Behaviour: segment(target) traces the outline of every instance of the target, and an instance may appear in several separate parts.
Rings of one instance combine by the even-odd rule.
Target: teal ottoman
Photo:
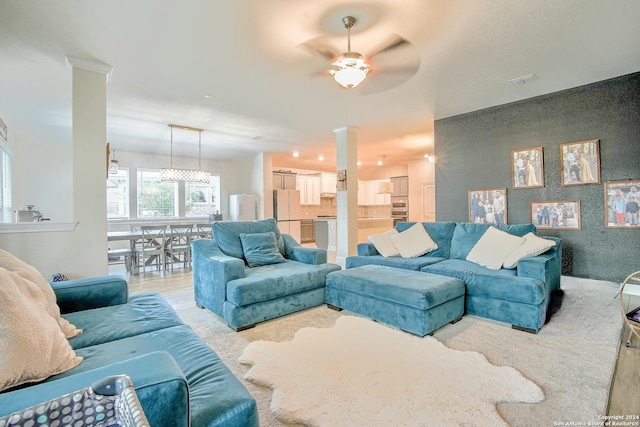
[[[325,301],[329,307],[338,310],[345,309],[420,336],[425,336],[449,322],[454,323],[460,319],[464,311],[464,298],[465,290],[464,283],[459,279],[416,271],[377,265],[365,265],[359,267],[332,272],[326,275]]]

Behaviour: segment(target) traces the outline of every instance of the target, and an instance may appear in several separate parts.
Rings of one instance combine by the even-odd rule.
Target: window
[[[195,183],[185,182],[185,217],[206,217],[210,214],[218,213],[220,210],[220,175],[211,175],[209,184]]]
[[[12,166],[11,157],[8,148],[4,143],[0,141],[0,208],[1,206],[0,215],[0,222],[6,222],[4,223],[12,222],[12,202],[11,187],[12,189],[11,180],[11,164]]]
[[[110,174],[107,180],[107,219],[128,219],[130,215],[129,200],[129,170],[125,168],[119,168],[118,174]]]
[[[178,216],[178,205],[177,201],[178,189],[177,183],[173,182],[161,182],[161,175],[159,170],[151,170],[137,169],[137,218],[149,218],[153,217],[160,218],[174,218]]]

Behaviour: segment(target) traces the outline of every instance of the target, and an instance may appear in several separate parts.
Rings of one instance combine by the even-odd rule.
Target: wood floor
[[[625,325],[621,334],[618,357],[614,374],[611,383],[608,406],[607,415],[640,416],[640,338],[634,335],[631,340],[631,346],[626,348],[625,343],[629,335],[629,328]],[[150,291],[157,291],[163,294],[174,305],[184,305],[195,304],[193,299],[185,300],[183,290],[193,290],[193,283],[191,269],[178,268],[171,272],[166,273],[153,271],[138,275],[128,275],[124,269],[113,265],[110,269],[110,274],[119,274],[126,277],[129,283],[129,292],[133,294]],[[176,293],[182,293],[181,298],[177,297]],[[634,421],[640,421],[637,417]],[[628,421],[632,421],[631,417]]]

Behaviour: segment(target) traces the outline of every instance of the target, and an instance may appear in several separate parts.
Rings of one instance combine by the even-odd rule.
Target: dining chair
[[[142,234],[141,240],[135,246],[135,254],[136,270],[139,275],[140,267],[145,274],[147,266],[155,266],[158,271],[164,268],[164,252],[166,225],[147,225],[139,227]]]
[[[182,262],[184,267],[186,268],[191,266],[191,250],[190,246],[193,229],[193,224],[172,224],[169,228],[169,235],[165,247],[165,269],[167,263],[171,263],[171,269],[173,272],[174,263],[178,262]]]
[[[212,223],[201,223],[195,225],[196,229],[196,234],[197,238],[212,238]]]

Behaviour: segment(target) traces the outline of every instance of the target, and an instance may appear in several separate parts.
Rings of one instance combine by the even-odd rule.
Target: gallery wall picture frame
[[[543,147],[536,147],[512,151],[511,157],[512,173],[512,183],[514,189],[539,188],[544,187],[544,172]]]
[[[487,189],[468,190],[469,222],[476,223],[484,223],[507,224],[507,197],[506,188],[491,188]]]
[[[640,204],[640,179],[635,180],[617,181],[609,181],[604,183],[605,228],[613,228],[636,229],[640,228],[638,217],[639,216],[638,207]]]
[[[600,163],[599,140],[587,140],[560,144],[560,160],[562,186],[570,186],[583,185],[600,184],[601,180],[600,173]]]
[[[580,200],[553,200],[551,201],[531,201],[530,206],[531,222],[539,229],[568,230],[581,230],[581,219]]]

